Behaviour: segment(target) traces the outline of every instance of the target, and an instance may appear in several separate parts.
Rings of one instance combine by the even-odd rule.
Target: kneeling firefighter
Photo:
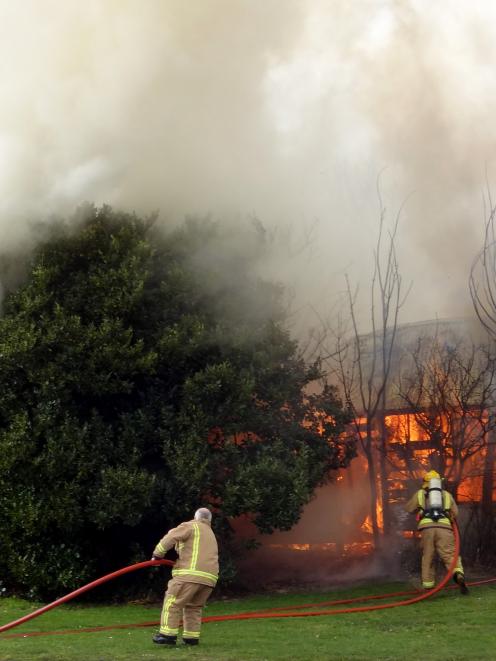
[[[422,488],[417,491],[404,506],[408,513],[418,512],[418,529],[421,533],[422,555],[422,587],[429,590],[435,586],[435,579],[434,560],[436,552],[448,570],[452,562],[455,549],[454,535],[452,525],[458,514],[458,507],[452,495],[442,488],[442,481],[440,475],[433,470],[426,473],[423,478]],[[464,574],[461,557],[459,556],[454,570],[453,579],[459,586],[462,594],[468,594],[468,589],[465,583]]]

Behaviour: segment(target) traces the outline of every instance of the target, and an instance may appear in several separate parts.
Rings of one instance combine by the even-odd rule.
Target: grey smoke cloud
[[[263,268],[263,272],[291,285],[301,306],[310,304],[326,313],[342,288],[345,270],[365,289],[378,215],[376,180],[382,169],[381,188],[391,219],[406,196],[398,247],[405,280],[415,281],[403,320],[464,315],[471,310],[466,281],[471,260],[479,245],[483,222],[481,197],[487,165],[490,180],[495,140],[496,77],[495,5],[490,1],[435,3],[424,0],[364,0],[353,3],[342,0],[145,0],[43,0],[0,1],[0,223],[4,248],[28,241],[32,219],[55,212],[66,213],[84,199],[147,212],[158,208],[164,220],[173,221],[193,212],[242,222],[251,214],[293,236],[294,248],[281,248]],[[308,250],[296,250],[311,226],[315,237]]]

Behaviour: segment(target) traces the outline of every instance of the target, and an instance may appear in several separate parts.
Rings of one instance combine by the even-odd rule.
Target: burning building
[[[465,320],[437,320],[398,327],[392,362],[392,369],[388,378],[385,410],[379,412],[374,434],[384,433],[386,449],[385,470],[381,476],[383,483],[381,492],[387,495],[388,502],[393,503],[403,500],[406,492],[413,490],[425,469],[434,468],[444,475],[446,484],[460,502],[478,503],[485,499],[493,500],[494,482],[493,430],[496,387],[496,374],[494,356],[488,342]]]
[[[375,411],[371,419],[368,411],[358,410],[353,424],[358,441],[358,455],[349,468],[335,475],[333,481],[317,490],[313,499],[303,511],[301,519],[291,531],[275,533],[269,536],[257,535],[247,520],[235,524],[240,536],[252,537],[261,545],[248,564],[263,562],[273,578],[320,581],[323,576],[336,578],[356,567],[359,558],[368,557],[367,563],[362,565],[359,576],[378,571],[378,565],[370,562],[371,554],[387,536],[389,549],[398,548],[402,540],[415,537],[415,520],[403,513],[403,503],[418,486],[420,476],[433,467],[445,477],[446,487],[454,494],[461,508],[461,523],[465,530],[480,538],[477,528],[485,513],[492,518],[495,499],[495,407],[496,371],[494,357],[483,337],[465,320],[437,320],[404,325],[397,328],[385,395],[382,400],[387,406]],[[378,346],[370,336],[361,336],[362,369],[367,369]]]

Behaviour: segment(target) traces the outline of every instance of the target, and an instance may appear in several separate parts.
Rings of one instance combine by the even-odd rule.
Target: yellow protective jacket
[[[174,546],[179,557],[174,566],[172,573],[173,577],[186,582],[198,583],[214,587],[218,579],[219,568],[218,559],[218,547],[216,539],[209,522],[205,520],[193,520],[179,524],[179,526],[170,530],[158,543],[153,553],[154,557],[163,558],[166,552]]]
[[[451,529],[451,519],[455,519],[458,515],[458,508],[456,502],[449,492],[442,490],[443,502],[443,509],[446,514],[436,521],[428,517],[428,511],[426,511],[426,491],[420,488],[408,501],[405,506],[406,511],[411,513],[419,511],[418,530],[423,530],[429,528],[447,528]]]

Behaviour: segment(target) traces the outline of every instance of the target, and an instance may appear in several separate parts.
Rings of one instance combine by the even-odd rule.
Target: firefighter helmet
[[[424,488],[428,486],[431,479],[440,479],[440,474],[436,471],[432,470],[424,474],[423,479],[423,486]]]

